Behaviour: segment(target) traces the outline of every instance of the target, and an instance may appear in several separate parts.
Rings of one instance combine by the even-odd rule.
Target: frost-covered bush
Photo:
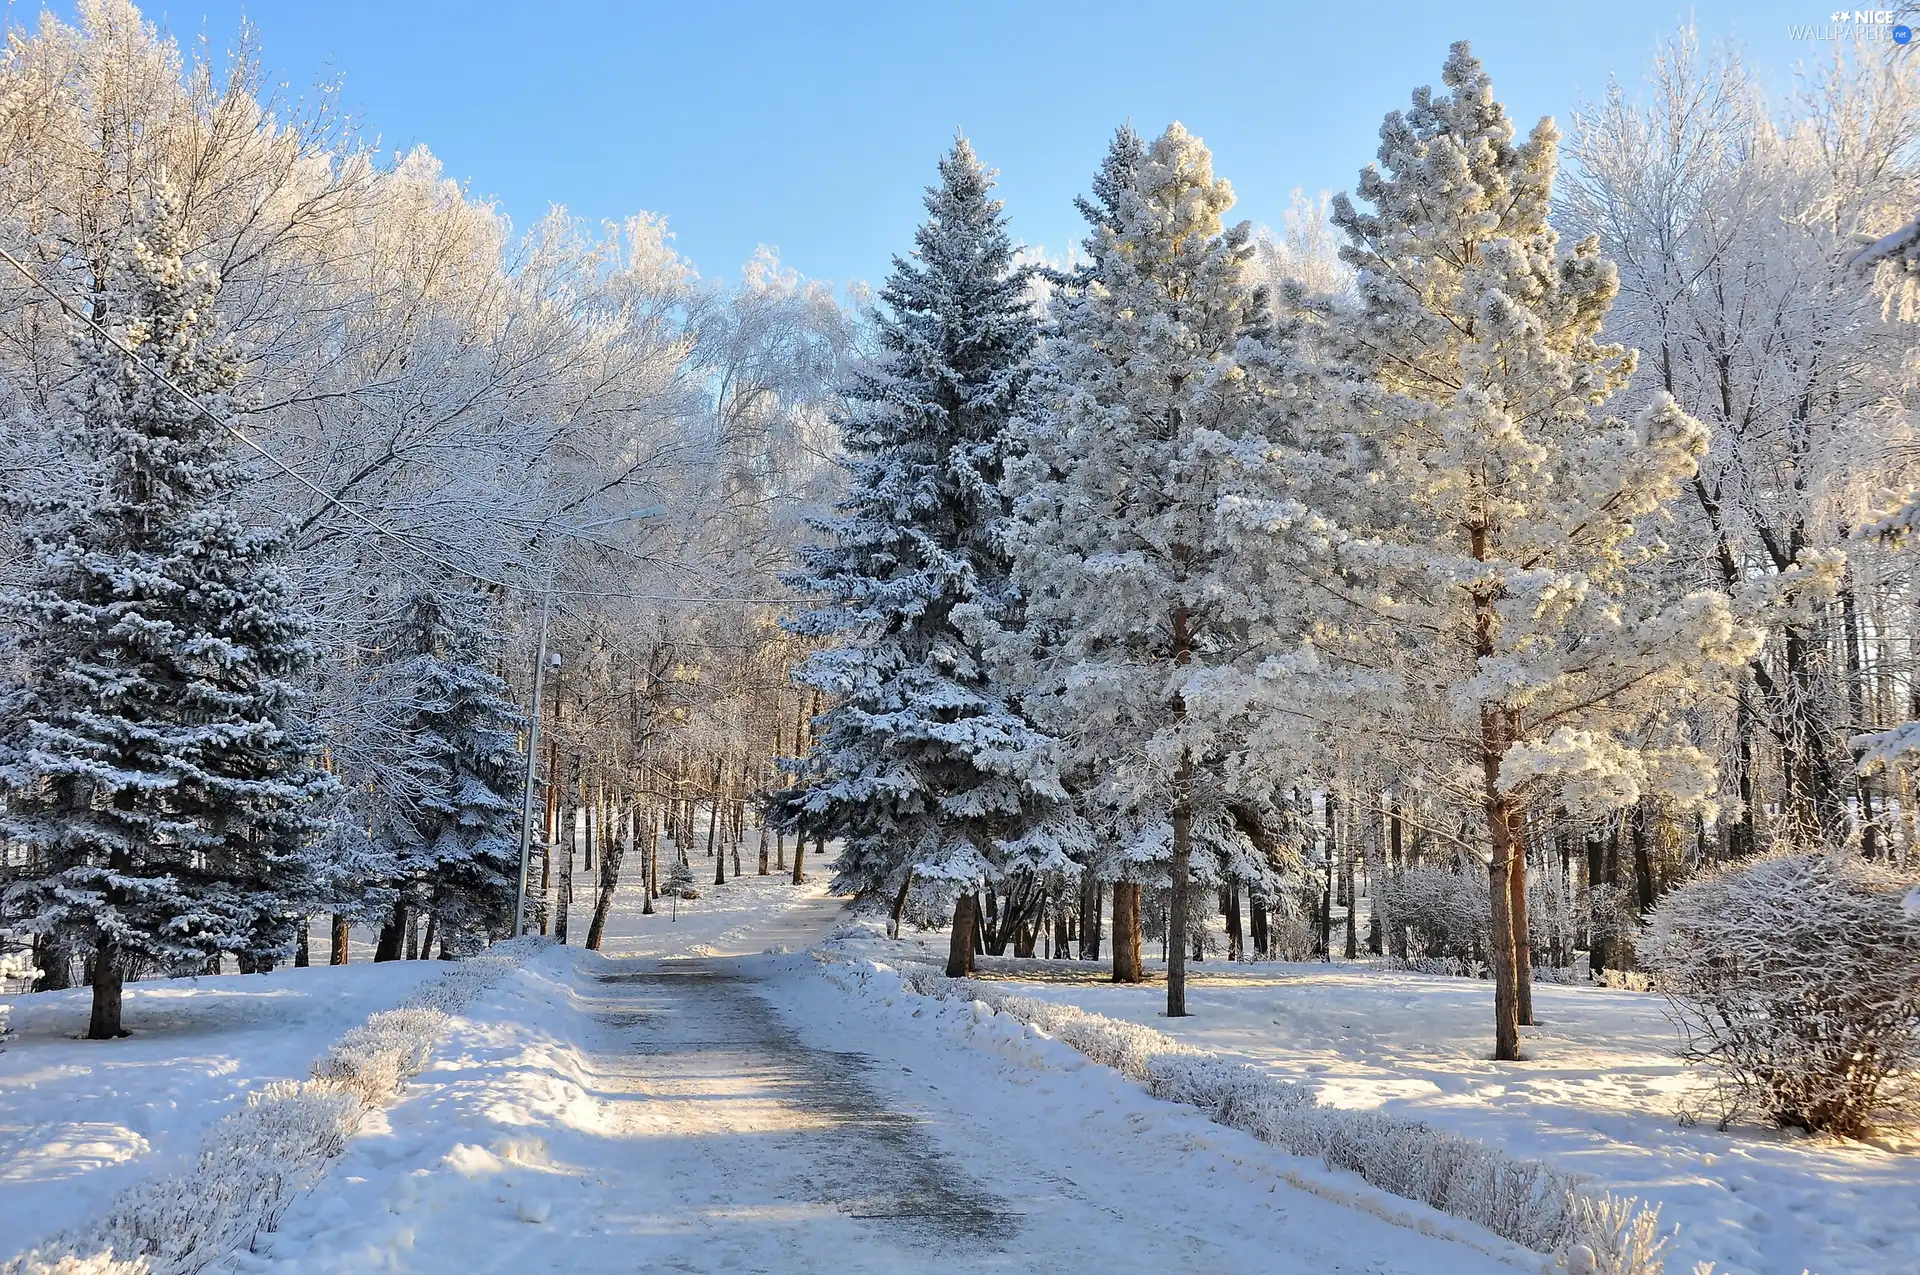
[[[1488,878],[1483,871],[1470,869],[1458,871],[1422,865],[1407,867],[1391,875],[1384,884],[1383,895],[1388,915],[1408,932],[1407,956],[1410,960],[1423,957],[1448,958],[1463,963],[1485,963],[1490,911]]]
[[[1614,990],[1625,990],[1639,992],[1650,992],[1655,990],[1655,979],[1644,971],[1630,970],[1606,969],[1600,974],[1599,983],[1602,987]]]
[[[1484,967],[1453,956],[1415,956],[1404,959],[1389,958],[1387,968],[1423,974],[1453,977],[1479,977]]]
[[[1658,1225],[1658,1209],[1589,1189],[1580,1177],[1539,1161],[1515,1159],[1500,1149],[1419,1121],[1382,1113],[1321,1108],[1308,1088],[1183,1044],[1151,1028],[1016,994],[973,979],[948,979],[934,966],[905,965],[898,971],[908,988],[936,998],[967,1000],[1027,1024],[1144,1084],[1155,1097],[1199,1108],[1218,1124],[1241,1130],[1296,1155],[1316,1157],[1330,1167],[1352,1171],[1376,1187],[1469,1221],[1535,1251],[1556,1254],[1562,1268],[1580,1275],[1661,1275],[1666,1240]]]
[[[365,1113],[393,1101],[407,1078],[417,1073],[452,1013],[521,959],[539,940],[516,940],[471,960],[450,964],[440,976],[409,993],[398,1008],[376,1014],[341,1037],[313,1067],[309,1081],[272,1083],[248,1095],[245,1104],[215,1123],[190,1169],[141,1182],[118,1195],[94,1219],[0,1265],[0,1275],[188,1275],[249,1244],[257,1233],[274,1228],[293,1196],[320,1178],[328,1161],[340,1154]]]
[[[1707,1070],[1724,1110],[1752,1109],[1781,1124],[1855,1137],[1879,1121],[1911,1119],[1920,1111],[1920,930],[1905,914],[1901,902],[1911,880],[1856,857],[1790,850],[1731,865],[1681,886],[1655,910],[1640,953],[1682,1034],[1682,1055]]]
[[[1293,892],[1278,892],[1270,905],[1267,922],[1269,953],[1281,961],[1305,961],[1313,956],[1318,946],[1318,927]]]

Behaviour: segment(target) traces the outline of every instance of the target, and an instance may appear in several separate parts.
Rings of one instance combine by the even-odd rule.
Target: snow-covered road
[[[694,945],[711,956],[607,958],[571,950],[550,951],[474,1007],[407,1099],[359,1137],[319,1187],[238,1270],[459,1272],[622,1271],[883,1273],[1055,1269],[1473,1275],[1513,1269],[1471,1248],[1404,1229],[1290,1187],[1278,1176],[1273,1149],[1165,1103],[1099,1066],[1050,1066],[974,1044],[949,1015],[876,1012],[816,973],[811,956],[727,954],[797,944],[832,923],[833,904],[748,878],[739,888],[769,894],[758,922]]]

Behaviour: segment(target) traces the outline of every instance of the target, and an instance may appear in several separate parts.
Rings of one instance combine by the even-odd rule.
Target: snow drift
[[[538,940],[519,940],[450,966],[443,975],[411,992],[396,1009],[376,1013],[343,1035],[314,1065],[307,1081],[272,1083],[249,1095],[246,1104],[212,1126],[191,1169],[141,1182],[115,1197],[101,1215],[5,1262],[0,1275],[188,1275],[251,1243],[256,1234],[273,1228],[297,1193],[318,1181],[329,1161],[339,1155],[366,1113],[392,1103],[409,1077],[418,1072],[453,1014],[532,951]]]

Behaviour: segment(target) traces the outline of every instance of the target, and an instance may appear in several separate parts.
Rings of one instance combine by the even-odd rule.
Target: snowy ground
[[[302,1275],[360,1271],[504,1272],[632,1270],[897,1272],[1077,1269],[1150,1272],[1227,1269],[1322,1275],[1485,1275],[1514,1269],[1475,1249],[1393,1225],[1286,1186],[1273,1149],[1164,1102],[1053,1042],[1034,1042],[1000,1019],[977,1024],[966,1006],[876,1005],[839,989],[809,955],[736,955],[815,939],[839,920],[839,907],[816,892],[749,876],[670,920],[625,915],[607,955],[551,950],[472,1007],[403,1101],[363,1131],[318,1190],[292,1207],[271,1242],[236,1266]]]
[[[1388,972],[1362,965],[1205,963],[1197,969],[1186,1020],[1164,1018],[1164,985],[1117,987],[1104,981],[1104,966],[987,959],[982,974],[1019,979],[1022,993],[1145,1024],[1192,1044],[1261,1063],[1280,1076],[1313,1084],[1324,1105],[1379,1108],[1423,1118],[1528,1156],[1590,1174],[1616,1191],[1664,1203],[1663,1218],[1682,1227],[1670,1271],[1689,1271],[1699,1259],[1745,1275],[1913,1275],[1920,1270],[1920,1146],[1841,1144],[1743,1124],[1719,1133],[1711,1116],[1689,1129],[1675,1119],[1694,1083],[1672,1054],[1674,1035],[1653,995],[1580,986],[1537,986],[1534,994],[1541,1027],[1525,1031],[1528,1062],[1511,1065],[1490,1062],[1490,986],[1478,981]],[[945,961],[944,934],[859,944],[878,960],[912,946],[926,959]]]
[[[195,1152],[206,1129],[248,1091],[272,1079],[305,1077],[310,1064],[341,1033],[444,967],[422,961],[280,970],[268,975],[234,975],[132,983],[125,990],[124,1018],[133,1035],[117,1041],[85,1041],[90,992],[84,990],[9,997],[13,1034],[0,1044],[0,1259],[85,1215],[101,1200],[147,1174],[170,1170]]]
[[[610,1270],[889,1272],[1050,1268],[1463,1275],[1513,1270],[1502,1242],[1452,1219],[1412,1220],[1467,1244],[1382,1221],[1370,1187],[1328,1198],[1297,1189],[1305,1163],[1165,1102],[1059,1044],[958,1004],[850,993],[804,949],[829,933],[881,961],[944,956],[944,935],[889,941],[853,925],[821,888],[830,865],[814,863],[807,886],[752,874],[650,917],[626,889],[602,954],[549,950],[474,1003],[397,1107],[373,1116],[315,1192],[293,1204],[278,1232],[231,1268],[280,1272]],[[1659,1200],[1684,1232],[1670,1272],[1707,1258],[1743,1275],[1911,1275],[1920,1269],[1920,1158],[1914,1148],[1839,1146],[1753,1129],[1678,1128],[1673,1115],[1687,1086],[1656,1000],[1634,993],[1543,986],[1527,1064],[1487,1062],[1487,985],[1348,965],[1203,965],[1191,995],[1195,1017],[1171,1023],[1160,1016],[1162,988],[1115,988],[1080,963],[987,961],[987,976],[1020,977],[1023,992],[1134,1020],[1312,1084],[1328,1105],[1393,1108],[1594,1176],[1615,1190]],[[0,1234],[8,1251],[75,1219],[106,1194],[186,1153],[239,1094],[271,1078],[300,1075],[334,1037],[438,969],[429,961],[133,985],[128,1041],[84,1043],[85,992],[15,998],[16,1036],[0,1054]]]

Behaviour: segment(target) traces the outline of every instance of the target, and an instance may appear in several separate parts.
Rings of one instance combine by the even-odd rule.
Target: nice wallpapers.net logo
[[[1861,37],[1890,40],[1894,44],[1905,46],[1912,42],[1913,32],[1907,21],[1899,20],[1896,10],[1834,10],[1825,22],[1789,26],[1789,38],[1798,41],[1828,41]]]

